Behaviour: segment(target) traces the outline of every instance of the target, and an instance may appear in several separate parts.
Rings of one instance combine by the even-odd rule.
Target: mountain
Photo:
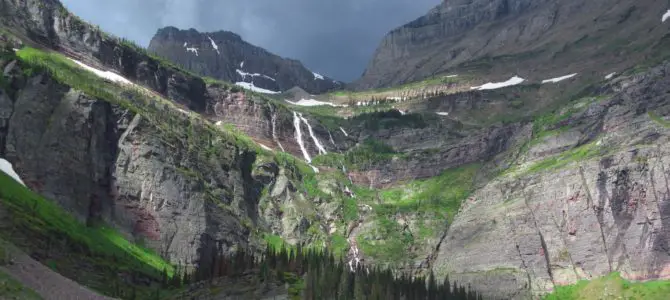
[[[605,0],[585,1],[531,0],[451,0],[442,2],[423,16],[388,33],[378,47],[361,78],[349,86],[355,89],[386,87],[424,79],[434,75],[447,74],[475,74],[501,81],[515,74],[527,79],[545,79],[572,73],[603,72],[603,66],[613,69],[630,67],[641,57],[648,56],[650,47],[667,39],[667,27],[659,26],[666,4],[661,1],[611,1]]]
[[[242,89],[230,82],[206,78],[76,18],[56,0],[0,0],[0,247],[0,280],[33,297],[29,288],[45,298],[110,297],[125,299],[268,299],[273,298],[344,299],[468,299],[460,287],[448,296],[443,283],[466,287],[486,299],[588,299],[607,294],[623,298],[665,300],[670,289],[670,204],[668,180],[670,165],[670,41],[668,37],[670,8],[657,1],[544,1],[542,5],[519,1],[449,1],[443,13],[504,6],[502,19],[454,18],[463,29],[462,41],[478,41],[483,30],[510,45],[517,40],[501,22],[521,24],[524,19],[542,18],[546,4],[572,13],[575,29],[560,32],[561,40],[580,40],[585,29],[589,35],[561,51],[534,55],[474,56],[442,73],[381,89],[330,92],[314,96],[299,86],[283,90],[288,102]],[[407,49],[426,46],[418,35],[404,42]],[[594,28],[583,25],[585,17],[576,7],[590,12]],[[554,35],[527,40],[533,45]],[[562,18],[557,28],[573,22]]]
[[[226,31],[220,31],[208,33],[200,33],[194,29],[180,30],[174,27],[166,27],[158,30],[150,42],[148,50],[200,75],[232,82],[239,82],[239,85],[260,88],[255,90],[268,93],[285,91],[293,87],[298,86],[311,93],[321,93],[341,87],[341,83],[307,69],[299,61],[280,57],[261,48],[245,42],[239,35]]]

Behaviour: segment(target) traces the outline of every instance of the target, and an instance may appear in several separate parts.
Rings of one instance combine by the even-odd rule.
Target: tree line
[[[300,246],[287,248],[285,245],[276,250],[269,245],[260,255],[250,254],[244,251],[237,251],[232,254],[225,254],[221,248],[207,259],[203,259],[192,271],[179,266],[171,278],[164,272],[163,287],[168,288],[177,288],[196,282],[212,282],[221,277],[234,277],[252,273],[259,277],[261,282],[270,280],[290,284],[289,293],[292,299],[318,300],[323,299],[346,300],[352,299],[361,300],[410,300],[414,299],[443,300],[478,300],[483,298],[477,293],[446,278],[438,280],[431,271],[428,277],[419,277],[402,274],[394,274],[390,269],[349,265],[345,258],[338,258],[326,249],[306,249]]]

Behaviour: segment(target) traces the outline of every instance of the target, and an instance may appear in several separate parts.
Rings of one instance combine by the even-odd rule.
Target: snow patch
[[[24,182],[23,182],[19,176],[14,170],[12,164],[3,158],[0,158],[0,171],[6,174],[22,185],[25,186]]]
[[[187,52],[191,52],[195,54],[197,56],[199,56],[198,51],[198,49],[194,47],[188,47],[186,48]]]
[[[341,127],[339,128],[343,134],[347,137],[349,136],[347,132]]]
[[[244,66],[244,61],[243,61],[241,62],[240,62],[239,66],[241,70]]]
[[[127,79],[115,73],[108,71],[104,71],[94,68],[83,63],[79,61],[69,58],[71,60],[76,63],[76,64],[102,78],[103,78],[107,79],[116,83],[126,84],[129,85],[133,85],[133,83]]]
[[[614,77],[615,74],[616,76],[616,72],[613,72],[605,76],[605,79],[608,80]]]
[[[450,114],[447,112],[436,112],[436,114],[443,116],[447,116]]]
[[[287,102],[294,105],[301,106],[317,106],[328,105],[334,107],[345,107],[348,105],[339,105],[327,102],[320,101],[312,99],[302,99],[296,102],[295,102],[288,100],[284,100]]]
[[[299,118],[303,121],[302,122],[306,124],[308,128],[308,132],[318,149],[320,154],[327,154],[326,150],[315,135],[311,126],[308,122],[302,115],[302,113],[298,113]]]
[[[515,76],[504,82],[498,82],[496,83],[490,82],[480,86],[471,87],[471,89],[484,90],[489,90],[503,88],[505,87],[517,85],[525,81],[526,80],[522,78],[517,76]]]
[[[444,76],[447,78],[451,78],[459,76],[455,74],[456,75],[450,75]]]
[[[314,80],[320,79],[318,80],[324,80],[324,77],[321,75],[317,73],[313,72],[314,78]]]
[[[577,73],[572,73],[574,74],[571,74],[559,77],[548,79],[542,81],[542,84],[547,83],[557,83],[564,80],[571,78],[577,75]]]
[[[255,77],[263,77],[269,79],[273,81],[277,81],[275,79],[269,76],[263,74],[255,73],[248,73],[243,71],[239,69],[235,69],[238,74],[244,78],[248,77],[246,76]]]
[[[280,92],[273,91],[257,87],[252,83],[244,82],[236,82],[235,85],[239,86],[252,91],[260,93],[271,94],[279,94]]]
[[[210,41],[212,46],[219,55],[220,55],[219,49],[215,42],[212,38],[208,36],[208,38]]]
[[[215,124],[215,125],[220,126],[224,123],[221,121],[217,121]]]
[[[188,44],[186,43],[188,42],[184,42],[183,47],[186,48]]]
[[[662,17],[662,23],[669,19],[670,17],[670,8]]]

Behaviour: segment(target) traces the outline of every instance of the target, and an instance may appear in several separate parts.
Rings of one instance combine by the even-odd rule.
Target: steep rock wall
[[[532,145],[529,150],[508,173],[482,186],[464,204],[440,246],[432,268],[438,273],[471,284],[485,295],[518,299],[534,298],[551,290],[557,285],[564,285],[618,271],[626,278],[636,280],[670,278],[670,254],[667,250],[670,241],[668,217],[670,204],[667,182],[669,163],[667,122],[653,116],[666,116],[669,110],[667,77],[670,72],[670,65],[665,64],[644,74],[620,79],[604,87],[603,92],[610,95],[606,100],[595,102],[562,123],[574,129],[545,139],[559,141]]]

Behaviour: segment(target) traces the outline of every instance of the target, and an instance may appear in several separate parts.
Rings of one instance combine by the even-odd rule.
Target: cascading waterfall
[[[328,131],[329,137],[329,139],[332,145],[335,146],[336,146],[336,145],[333,139],[332,135],[330,131]]]
[[[340,128],[341,132],[347,137],[349,136],[347,132],[341,127]]]
[[[293,112],[293,118],[294,116],[293,122],[295,130],[295,137],[306,161],[311,164],[311,159],[302,139],[302,134],[300,126],[301,120],[298,116],[296,112]]]
[[[285,151],[282,145],[277,137],[276,130],[276,113],[274,112],[272,112],[271,122],[272,130],[272,135],[273,139],[277,144],[283,153]]]
[[[301,113],[297,113],[298,117],[307,125],[309,134],[316,145],[318,149],[320,154],[327,154],[327,152],[316,136],[314,134],[311,126],[308,122],[302,115]]]

